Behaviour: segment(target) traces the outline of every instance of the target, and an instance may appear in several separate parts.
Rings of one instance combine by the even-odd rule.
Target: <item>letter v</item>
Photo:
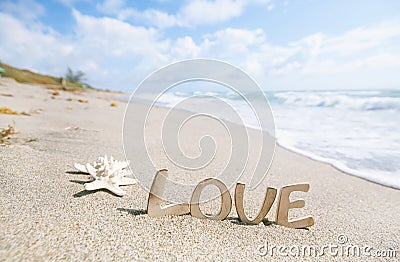
[[[237,183],[235,190],[235,202],[236,210],[240,220],[245,223],[248,224],[254,225],[259,224],[268,213],[274,201],[277,194],[277,189],[275,188],[268,187],[262,207],[257,217],[252,220],[248,219],[245,213],[244,208],[244,196],[245,184],[239,183]]]

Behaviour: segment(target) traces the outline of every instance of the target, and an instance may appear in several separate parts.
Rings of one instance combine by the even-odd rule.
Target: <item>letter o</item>
[[[208,218],[214,220],[222,220],[226,218],[229,214],[231,210],[232,206],[232,200],[229,191],[226,186],[222,181],[213,178],[209,178],[200,182],[196,187],[192,195],[190,203],[190,212],[192,216],[202,219]],[[221,193],[221,207],[218,214],[211,216],[206,215],[201,212],[199,205],[200,196],[203,189],[209,185],[214,185],[218,188]]]

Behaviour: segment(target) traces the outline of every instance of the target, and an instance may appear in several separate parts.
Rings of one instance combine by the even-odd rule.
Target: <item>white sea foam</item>
[[[284,104],[292,106],[307,107],[330,107],[347,109],[360,110],[362,111],[367,110],[393,110],[400,111],[400,97],[389,97],[373,96],[377,92],[355,92],[354,94],[341,92],[315,92],[311,93],[307,92],[283,92],[275,94],[276,98],[282,99]],[[365,95],[369,94],[369,96]]]

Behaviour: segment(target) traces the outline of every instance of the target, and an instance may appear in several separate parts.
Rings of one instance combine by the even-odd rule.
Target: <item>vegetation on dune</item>
[[[57,86],[67,89],[79,89],[83,87],[88,88],[93,88],[86,84],[81,82],[84,78],[85,73],[81,71],[74,72],[69,68],[68,68],[65,80],[68,80],[64,82],[62,77],[55,77],[41,74],[33,72],[29,70],[16,68],[1,62],[0,63],[0,67],[4,69],[4,72],[1,73],[2,76],[12,78],[21,83],[28,83],[48,85]],[[68,75],[69,71],[72,74]],[[70,79],[67,79],[69,75]]]
[[[85,73],[79,70],[76,72],[75,72],[69,67],[68,66],[67,72],[65,78],[68,81],[74,83],[78,83],[84,80]]]

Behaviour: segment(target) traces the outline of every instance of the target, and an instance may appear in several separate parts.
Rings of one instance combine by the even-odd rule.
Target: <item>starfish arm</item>
[[[106,189],[110,191],[119,196],[123,196],[127,193],[118,186],[111,184],[107,183],[107,185]]]
[[[86,190],[91,191],[105,188],[105,184],[107,184],[103,181],[99,180],[94,180],[93,182],[87,183],[84,184]]]
[[[128,177],[123,177],[121,178],[120,178],[118,182],[119,182],[118,185],[123,185],[121,186],[130,185],[136,184],[138,183],[137,179],[132,178]]]
[[[95,181],[88,183],[85,184],[85,189],[89,191],[101,189],[106,189],[119,196],[123,196],[127,193],[117,186],[111,184],[103,180],[95,180]]]
[[[77,163],[74,163],[74,168],[83,173],[88,173],[88,170],[87,170],[85,165]]]
[[[87,162],[86,167],[87,171],[93,179],[97,179],[96,171],[97,170],[93,167],[88,163]]]

